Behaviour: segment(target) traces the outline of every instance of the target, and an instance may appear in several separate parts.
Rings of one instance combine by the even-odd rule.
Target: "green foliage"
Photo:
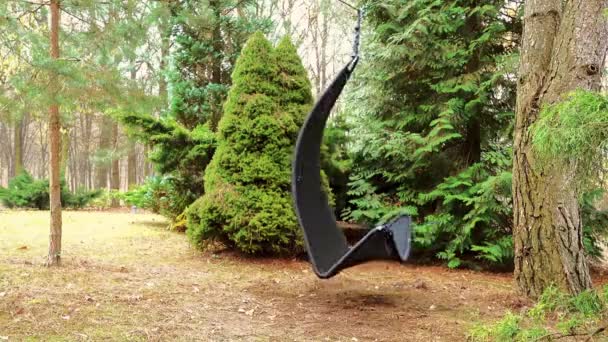
[[[22,172],[9,181],[8,188],[2,191],[0,199],[5,207],[12,208],[30,208],[42,210],[49,208],[49,186],[48,181],[42,180],[35,180],[28,172]]]
[[[99,209],[109,209],[113,207],[116,203],[120,203],[123,199],[123,193],[117,190],[113,189],[102,189],[98,191],[100,191],[100,195],[94,199],[90,202],[90,206]]]
[[[510,312],[509,311],[497,325],[496,334],[496,341],[502,341],[506,342],[509,341],[513,341],[514,337],[518,334],[519,330],[519,324],[520,318]]]
[[[256,2],[249,0],[220,0],[216,1],[196,0],[186,0],[172,4],[170,8],[172,14],[173,36],[175,47],[172,57],[172,66],[168,76],[172,92],[169,115],[190,130],[202,123],[209,123],[214,132],[222,113],[222,107],[231,83],[230,77],[236,60],[248,36],[259,29],[265,30],[269,28],[270,23],[259,19],[252,15]],[[241,9],[238,14],[236,8]]]
[[[32,209],[45,210],[49,209],[49,182],[47,179],[39,180],[34,179],[28,172],[24,171],[9,181],[8,188],[4,189],[0,189],[0,200],[5,207],[12,208],[28,208]],[[64,207],[76,209],[82,209],[95,199],[101,195],[101,191],[88,191],[81,189],[77,190],[74,194],[67,189],[64,178],[61,179],[61,202]]]
[[[89,191],[85,189],[81,188],[77,189],[74,193],[69,192],[65,186],[62,189],[62,204],[69,208],[78,209],[82,209],[92,204],[92,202],[98,198],[102,195],[102,190],[95,190]]]
[[[149,210],[159,214],[162,202],[166,201],[164,194],[167,192],[163,177],[155,176],[146,179],[143,184],[123,194],[123,199],[127,205]]]
[[[601,289],[585,291],[576,296],[570,296],[561,292],[557,287],[550,286],[543,293],[535,306],[526,311],[516,315],[508,311],[501,320],[490,324],[476,324],[469,332],[469,339],[473,341],[535,341],[542,337],[548,340],[557,339],[564,337],[582,337],[587,338],[598,331],[597,327],[608,315],[608,301],[604,294],[608,289],[608,285]]]
[[[516,85],[512,76],[517,67],[516,43],[505,44],[505,37],[520,32],[520,18],[501,15],[505,2],[497,0],[470,1],[466,0],[434,1],[430,0],[386,1],[369,0],[367,13],[373,31],[365,41],[365,59],[355,77],[353,90],[349,92],[346,110],[353,126],[352,134],[357,140],[352,142],[353,166],[349,194],[353,208],[346,213],[348,219],[372,224],[398,214],[409,214],[415,217],[415,247],[446,261],[449,267],[457,267],[474,257],[496,264],[510,263],[512,258],[510,236],[511,216],[510,184],[511,154],[510,142]]]
[[[321,168],[327,176],[327,179],[333,195],[335,213],[336,217],[341,217],[343,213],[348,213],[348,207],[350,198],[348,194],[349,179],[353,168],[353,163],[350,155],[348,152],[348,147],[351,142],[348,132],[351,128],[346,119],[344,113],[339,113],[331,118],[324,132],[324,142],[321,153]]]
[[[598,209],[598,202],[606,196],[606,191],[603,189],[596,189],[585,193],[581,196],[580,203],[581,216],[583,227],[583,242],[587,255],[594,258],[601,259],[603,252],[603,246],[602,241],[608,234],[608,209]]]
[[[254,1],[221,0],[212,2],[200,0],[185,0],[166,4],[169,15],[164,16],[164,38],[173,41],[170,72],[165,73],[169,82],[170,96],[169,108],[158,119],[149,113],[133,110],[116,113],[116,117],[127,127],[129,134],[152,148],[149,158],[163,177],[162,191],[157,192],[157,208],[160,213],[174,220],[191,204],[204,194],[204,173],[217,147],[215,133],[227,92],[231,84],[230,75],[237,57],[247,37],[257,28],[266,28],[269,23],[256,19],[252,14]]]
[[[552,312],[558,310],[558,309],[562,311],[568,307],[565,306],[568,299],[567,295],[554,286],[549,286],[543,293],[539,299],[537,304],[532,308],[528,311],[527,315],[531,318],[537,320],[544,321],[547,313]]]
[[[275,50],[262,33],[256,33],[248,41],[235,67],[233,82],[219,127],[218,148],[205,174],[206,194],[187,209],[188,234],[192,242],[200,246],[211,240],[218,240],[241,251],[252,254],[292,254],[302,249],[302,239],[292,206],[290,191],[290,168],[293,148],[299,127],[312,103],[310,84],[295,49],[288,39],[283,40]]]
[[[184,211],[187,207],[204,193],[203,174],[213,155],[216,145],[216,137],[207,124],[197,126],[193,130],[189,130],[170,118],[156,119],[149,114],[127,113],[115,115],[122,123],[128,127],[128,133],[133,137],[152,146],[152,150],[148,157],[154,164],[158,172],[164,176],[163,183],[163,195],[157,198],[166,198],[165,205],[159,205],[159,212],[173,220]]]
[[[124,200],[126,204],[149,210],[155,213],[158,213],[164,216],[173,218],[174,223],[183,219],[182,214],[186,207],[191,204],[192,195],[183,192],[182,186],[176,186],[179,181],[170,176],[156,176],[147,178],[144,184],[121,195],[121,199]]]
[[[584,236],[584,246],[589,256],[600,257],[602,252],[599,239],[608,232],[608,211],[598,209],[596,203],[606,193],[603,189],[605,169],[605,152],[608,145],[608,98],[600,93],[579,90],[567,95],[562,101],[544,108],[540,113],[540,117],[531,129],[532,138],[535,155],[540,162],[541,167],[548,164],[568,166],[573,165],[575,172],[571,179],[575,182],[579,193]]]
[[[573,179],[578,182],[581,193],[596,188],[601,181],[600,177],[605,169],[605,152],[608,147],[608,98],[600,93],[579,90],[567,95],[563,101],[546,107],[541,111],[540,117],[531,129],[533,144],[536,155],[542,163],[560,163],[564,165],[575,165],[576,175],[573,175]]]

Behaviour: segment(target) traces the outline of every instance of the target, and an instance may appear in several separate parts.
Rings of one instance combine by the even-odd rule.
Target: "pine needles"
[[[608,144],[608,98],[600,93],[579,90],[570,94],[562,101],[544,108],[541,112],[541,116],[531,129],[535,155],[544,166],[559,164],[573,166],[576,173],[573,178],[578,184],[581,192],[592,190],[600,183],[606,168],[605,163]]]

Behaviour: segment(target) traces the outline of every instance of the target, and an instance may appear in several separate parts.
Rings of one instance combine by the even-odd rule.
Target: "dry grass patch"
[[[482,274],[465,271],[450,271],[437,267],[402,266],[392,263],[372,263],[351,269],[328,281],[320,281],[310,272],[308,263],[296,260],[244,259],[229,253],[201,253],[191,248],[184,235],[167,231],[165,221],[159,216],[144,214],[81,212],[67,212],[64,216],[64,244],[63,265],[60,269],[47,269],[42,264],[46,252],[48,235],[48,212],[0,211],[0,336],[13,340],[76,341],[194,341],[275,341],[279,340],[310,341],[449,341],[462,340],[470,324],[476,320],[497,318],[507,309],[520,305],[511,292],[509,275]]]

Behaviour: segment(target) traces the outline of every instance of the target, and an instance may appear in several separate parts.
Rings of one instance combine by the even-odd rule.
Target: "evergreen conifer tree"
[[[302,239],[294,212],[290,193],[291,165],[293,150],[299,127],[312,104],[310,84],[296,50],[288,39],[284,39],[275,51],[262,33],[255,33],[248,42],[237,63],[233,77],[233,86],[229,92],[224,114],[219,126],[218,148],[205,175],[206,194],[188,209],[188,234],[194,243],[200,244],[209,239],[217,239],[244,252],[253,254],[268,253],[292,253],[301,249]]]
[[[399,214],[411,214],[417,219],[416,240],[419,249],[425,249],[448,261],[451,268],[460,265],[462,255],[475,251],[479,256],[495,262],[510,261],[512,257],[510,197],[510,131],[513,117],[515,81],[510,75],[515,74],[517,38],[522,29],[517,10],[509,2],[493,0],[451,0],[447,1],[415,0],[407,2],[369,0],[368,16],[373,32],[366,41],[364,60],[354,80],[356,85],[350,95],[349,115],[355,124],[354,166],[350,194],[355,198],[349,218],[358,221],[374,222]]]
[[[129,133],[151,147],[150,160],[155,164],[157,171],[165,177],[166,192],[163,199],[167,204],[161,213],[175,221],[182,221],[184,209],[205,193],[203,176],[215,149],[213,136],[222,113],[222,107],[231,84],[230,75],[245,40],[256,29],[267,25],[266,21],[251,16],[255,8],[252,1],[222,0],[184,0],[158,4],[167,8],[163,35],[169,35],[175,43],[172,50],[170,71],[165,70],[170,84],[170,103],[159,120],[150,113],[139,113],[131,112],[121,115],[117,118],[129,128]]]

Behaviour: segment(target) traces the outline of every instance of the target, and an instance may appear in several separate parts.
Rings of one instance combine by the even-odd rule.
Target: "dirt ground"
[[[3,211],[0,215],[0,341],[42,340],[47,341],[131,340],[140,341],[464,341],[468,330],[473,324],[496,319],[508,310],[517,311],[528,304],[513,293],[511,275],[448,270],[444,268],[390,263],[371,263],[346,270],[331,280],[317,280],[306,261],[293,260],[246,259],[229,253],[198,252],[189,246],[185,235],[166,231],[162,217],[148,214],[72,212],[64,213],[63,267],[49,270],[42,265],[48,242],[48,213]]]

